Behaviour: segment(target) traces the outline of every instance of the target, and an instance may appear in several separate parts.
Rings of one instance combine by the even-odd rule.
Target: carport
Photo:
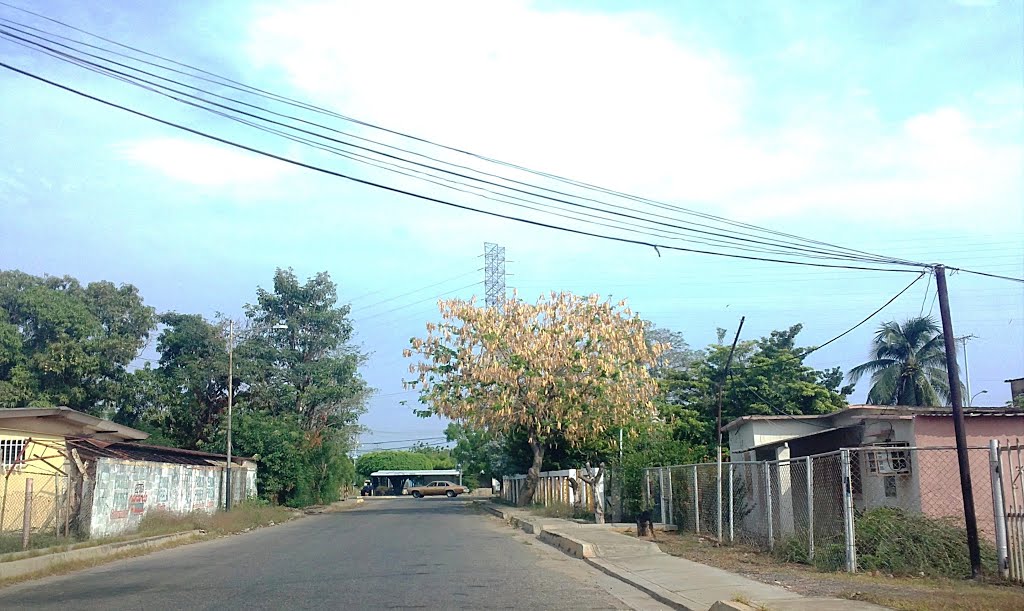
[[[383,494],[398,496],[404,494],[407,488],[425,484],[435,481],[446,481],[462,485],[462,471],[457,469],[447,469],[443,470],[383,470],[370,473],[372,487],[376,496],[378,488],[389,488],[391,492]]]

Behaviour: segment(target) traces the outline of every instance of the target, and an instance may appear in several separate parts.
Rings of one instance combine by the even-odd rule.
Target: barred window
[[[6,470],[12,467],[19,468],[25,464],[24,455],[27,439],[0,439],[0,461],[2,461],[2,468]]]
[[[910,453],[906,442],[900,442],[873,447],[867,451],[868,463],[868,469],[871,474],[886,476],[897,474],[909,474],[911,469]]]

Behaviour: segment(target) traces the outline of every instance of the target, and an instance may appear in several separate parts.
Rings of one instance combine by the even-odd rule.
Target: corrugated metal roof
[[[105,442],[92,439],[84,439],[76,440],[68,439],[66,443],[75,449],[86,458],[92,458],[101,457],[162,463],[199,465],[206,466],[223,463],[226,459],[225,455],[175,448],[119,442]],[[233,457],[233,462],[254,459],[243,457]]]

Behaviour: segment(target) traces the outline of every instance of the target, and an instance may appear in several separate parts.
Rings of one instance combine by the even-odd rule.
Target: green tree
[[[358,416],[364,412],[370,390],[357,370],[366,357],[351,344],[352,326],[348,318],[349,305],[337,305],[337,288],[326,272],[321,272],[302,285],[291,269],[276,269],[273,292],[258,288],[257,302],[246,306],[246,313],[251,325],[239,350],[239,364],[250,387],[248,400],[253,407],[276,414],[292,413],[297,415],[305,428],[315,434],[327,427],[347,427],[354,435]]]
[[[738,342],[728,378],[723,385],[723,424],[741,416],[757,414],[820,414],[839,410],[847,405],[846,397],[853,391],[851,386],[842,386],[843,375],[838,368],[819,370],[803,364],[802,360],[812,348],[796,346],[796,339],[803,326],[798,324],[784,330],[774,331],[765,338]],[[680,426],[675,436],[691,443],[713,446],[716,441],[715,430],[718,393],[730,347],[720,343],[708,347],[702,356],[682,370],[667,372],[660,381],[666,402],[683,409],[672,414]]]
[[[512,474],[511,470],[505,470],[506,462],[502,439],[484,430],[456,423],[450,423],[445,430],[446,439],[456,444],[451,451],[452,456],[462,467],[464,475],[464,483],[471,488],[480,487],[489,487],[491,478],[506,474]]]
[[[153,309],[144,305],[136,287],[101,281],[82,285],[72,277],[37,277],[18,271],[0,271],[0,407],[63,405],[98,415],[108,415],[111,397],[117,394],[128,373],[127,368],[143,347],[154,325]]]
[[[396,450],[381,450],[383,451],[370,452],[358,457],[355,464],[356,472],[364,478],[369,477],[371,473],[383,470],[429,470],[433,468],[431,458],[422,453]]]
[[[942,334],[936,321],[930,317],[913,317],[901,323],[894,321],[883,323],[879,328],[872,342],[871,354],[872,360],[851,369],[849,373],[850,380],[855,383],[868,373],[871,377],[871,386],[867,399],[867,403],[880,405],[935,406],[948,403],[949,397],[949,386],[945,360],[945,352]]]
[[[170,312],[161,315],[159,319],[163,327],[156,341],[160,357],[157,368],[135,371],[132,382],[126,388],[130,393],[122,397],[116,420],[128,424],[157,429],[177,446],[191,449],[207,447],[222,426],[227,405],[228,365],[227,342],[221,325],[209,322],[200,315]],[[237,390],[239,382],[237,376],[235,382]]]
[[[458,466],[450,448],[442,448],[428,445],[422,442],[417,442],[411,446],[410,451],[421,454],[427,457],[431,465],[430,469],[454,469]]]

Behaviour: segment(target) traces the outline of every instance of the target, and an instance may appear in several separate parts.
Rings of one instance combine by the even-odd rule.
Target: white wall
[[[195,511],[212,513],[223,505],[224,469],[220,466],[188,465],[103,458],[97,458],[89,526],[89,537],[114,536],[136,530],[144,515],[151,510],[164,510],[175,513],[189,513]],[[233,472],[234,500],[239,501],[256,494],[255,469],[236,468]]]

